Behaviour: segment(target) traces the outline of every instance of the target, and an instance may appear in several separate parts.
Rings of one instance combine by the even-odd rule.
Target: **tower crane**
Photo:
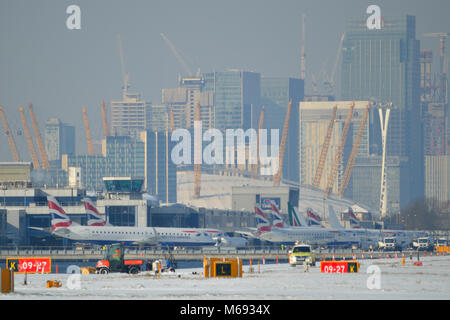
[[[172,43],[166,36],[164,33],[160,33],[161,36],[167,44],[175,56],[177,60],[180,64],[186,73],[191,77],[193,74],[185,62],[176,48]]]
[[[175,128],[173,127],[175,126],[174,123],[174,117],[173,108],[171,108],[170,111],[170,129],[169,127],[170,132],[173,132]]]
[[[12,132],[9,127],[6,117],[3,107],[3,106],[0,105],[0,114],[2,117],[5,132],[8,138],[8,141],[10,148],[12,156],[14,162],[21,162],[20,157],[18,152],[17,149]]]
[[[302,37],[301,42],[302,40],[301,47],[301,62],[300,60],[301,68],[301,73],[300,78],[304,80],[305,80],[306,76],[306,63],[305,44],[306,37],[305,20],[305,14],[302,14]]]
[[[200,152],[201,154],[201,150],[196,150],[197,146],[195,142],[194,143],[194,198],[198,198],[200,197],[201,185],[201,164],[196,162],[195,156],[196,152]],[[198,102],[196,109],[195,117],[195,121],[201,121],[200,118],[200,102]]]
[[[288,133],[290,116],[292,104],[292,100],[290,100],[288,106],[285,121],[284,123],[282,136],[280,145],[279,154],[279,158],[278,169],[274,176],[273,181],[273,185],[275,186],[279,186],[281,181],[282,175],[283,166],[285,150],[286,149],[287,137]]]
[[[47,153],[39,128],[33,109],[32,104],[28,102],[28,106],[33,127],[37,146],[40,158],[42,165],[42,169],[46,170],[51,168],[50,167],[50,166]]]
[[[107,116],[105,104],[103,100],[102,99],[101,108],[102,114],[102,118],[104,133],[105,138],[109,136],[110,135],[109,130],[109,128],[107,120]]]
[[[328,151],[333,129],[337,111],[337,105],[333,108],[332,115],[330,121],[322,147],[316,172],[314,179],[313,185],[318,188],[320,184],[321,179]]]
[[[90,133],[89,125],[88,121],[87,114],[85,107],[83,105],[82,113],[83,111],[83,119],[85,128],[86,136],[88,147],[88,154],[90,155],[94,155],[94,151],[93,144],[91,136],[91,131]]]
[[[345,144],[349,128],[350,123],[352,116],[355,103],[352,102],[346,119],[338,148],[334,158],[333,165],[329,175],[327,186],[325,190],[324,197],[327,198],[333,187],[339,165],[342,158]]]
[[[118,36],[118,48],[120,57],[121,67],[122,76],[123,82],[123,99],[126,99],[127,94],[129,85],[128,84],[129,79],[129,75],[126,71],[123,54],[122,47],[122,43],[121,38],[119,33]]]
[[[28,126],[26,120],[23,109],[20,105],[19,107],[20,115],[22,122],[26,139],[27,144],[30,154],[33,165],[34,170],[40,170],[41,168],[40,163],[38,158]]]
[[[342,51],[344,39],[345,39],[345,32],[344,32],[341,37],[337,53],[334,65],[330,75],[328,79],[329,80],[324,83],[329,86],[329,92],[330,94],[334,94],[335,82],[335,78],[337,69],[340,59]]]
[[[254,166],[253,164],[253,174],[256,178],[258,175],[259,166],[260,158],[259,153],[259,149],[260,133],[263,125],[264,117],[264,106],[262,106],[262,108],[259,121],[257,135],[257,147],[256,145],[257,153],[257,162]]]
[[[342,199],[343,194],[347,187],[351,176],[353,167],[357,156],[359,151],[360,142],[364,132],[365,125],[367,121],[368,116],[370,107],[370,102],[366,108],[365,113],[362,120],[358,131],[357,136],[353,145],[350,157],[347,163],[340,188],[338,194]]]

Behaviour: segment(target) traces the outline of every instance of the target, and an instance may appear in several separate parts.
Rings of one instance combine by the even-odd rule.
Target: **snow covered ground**
[[[243,266],[244,274],[242,278],[225,279],[221,278],[204,279],[201,268],[189,269],[179,269],[173,273],[162,273],[159,279],[153,272],[143,272],[137,275],[119,274],[98,275],[94,274],[83,275],[69,274],[27,274],[27,285],[24,285],[24,274],[15,274],[15,293],[0,294],[0,299],[24,300],[33,299],[55,300],[64,299],[90,300],[97,299],[118,300],[122,299],[207,300],[245,300],[346,299],[360,300],[385,299],[450,299],[450,256],[420,257],[424,266],[413,266],[416,256],[411,260],[407,257],[403,266],[400,259],[362,260],[359,274],[331,274],[321,273],[319,265],[306,272],[302,266],[292,267],[285,263],[260,265],[260,273],[258,273],[258,265],[253,264],[254,273],[249,273],[249,265]],[[62,282],[61,288],[46,288],[46,280],[57,280]]]

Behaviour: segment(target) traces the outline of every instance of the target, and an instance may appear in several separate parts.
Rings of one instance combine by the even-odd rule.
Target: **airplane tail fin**
[[[311,208],[307,208],[306,213],[307,211],[308,224],[309,226],[322,227],[322,220],[318,214]]]
[[[255,211],[257,224],[257,228],[258,234],[264,233],[265,232],[269,232],[271,231],[271,227],[269,222],[260,208],[256,207],[255,206]]]
[[[338,229],[343,229],[342,225],[339,222],[332,206],[330,204],[328,207],[329,208],[328,212],[329,214],[329,219],[331,228]]]
[[[54,231],[59,228],[66,228],[71,226],[72,225],[72,221],[65,212],[64,210],[55,197],[51,196],[47,196],[48,207],[50,212],[51,217],[51,221],[52,231]]]
[[[308,225],[303,217],[304,216],[299,215],[296,208],[289,202],[288,203],[288,209],[289,215],[290,225],[296,227],[305,227]]]
[[[350,224],[351,227],[354,228],[358,229],[361,228],[361,225],[359,220],[355,215],[353,212],[352,207],[351,209],[349,206],[348,213]]]
[[[85,198],[81,200],[84,204],[85,209],[87,216],[87,225],[90,226],[103,226],[107,225],[107,222],[106,222],[98,211],[92,200],[88,198]]]
[[[272,222],[272,226],[278,228],[283,228],[284,226],[284,222],[279,211],[277,207],[274,203],[271,203],[271,207],[273,219]]]

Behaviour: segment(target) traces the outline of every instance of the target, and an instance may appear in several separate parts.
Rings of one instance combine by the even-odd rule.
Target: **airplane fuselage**
[[[87,226],[72,226],[67,228],[58,228],[52,233],[58,236],[80,242],[102,244],[116,243],[118,242],[130,244],[148,244],[152,245],[156,244],[172,246],[205,246],[214,245],[215,243],[210,234],[200,229],[190,228],[174,228],[152,227],[135,227],[101,226],[97,227]]]

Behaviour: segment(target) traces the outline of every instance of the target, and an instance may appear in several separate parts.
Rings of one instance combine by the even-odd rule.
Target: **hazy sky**
[[[31,124],[26,106],[27,101],[32,101],[43,135],[45,122],[48,118],[58,117],[63,121],[77,126],[77,153],[87,152],[82,116],[82,105],[86,106],[93,138],[100,139],[103,133],[100,104],[102,99],[109,101],[121,98],[122,79],[117,34],[121,35],[126,71],[130,73],[131,92],[140,92],[144,98],[155,103],[161,102],[161,88],[176,87],[177,73],[183,74],[182,68],[160,35],[162,31],[182,53],[186,61],[194,72],[199,68],[204,72],[237,68],[259,72],[264,76],[300,76],[301,15],[306,13],[307,92],[310,92],[310,72],[318,74],[324,63],[330,73],[335,60],[340,37],[345,30],[346,20],[356,17],[367,18],[366,9],[371,3],[379,5],[383,16],[403,16],[407,14],[416,15],[417,37],[421,42],[421,48],[434,49],[434,57],[438,56],[438,40],[422,37],[425,32],[450,32],[450,0],[415,1],[405,0],[374,1],[352,0],[339,1],[333,0],[279,0],[275,1],[257,0],[180,0],[118,1],[102,0],[86,1],[44,0],[36,1],[0,0],[0,104],[4,106],[12,131],[22,130],[18,105],[25,106],[30,128]],[[74,3],[81,8],[81,30],[68,30],[66,8]],[[8,161],[12,159],[2,124],[0,127],[0,161]],[[22,159],[30,161],[24,135],[15,137]]]

